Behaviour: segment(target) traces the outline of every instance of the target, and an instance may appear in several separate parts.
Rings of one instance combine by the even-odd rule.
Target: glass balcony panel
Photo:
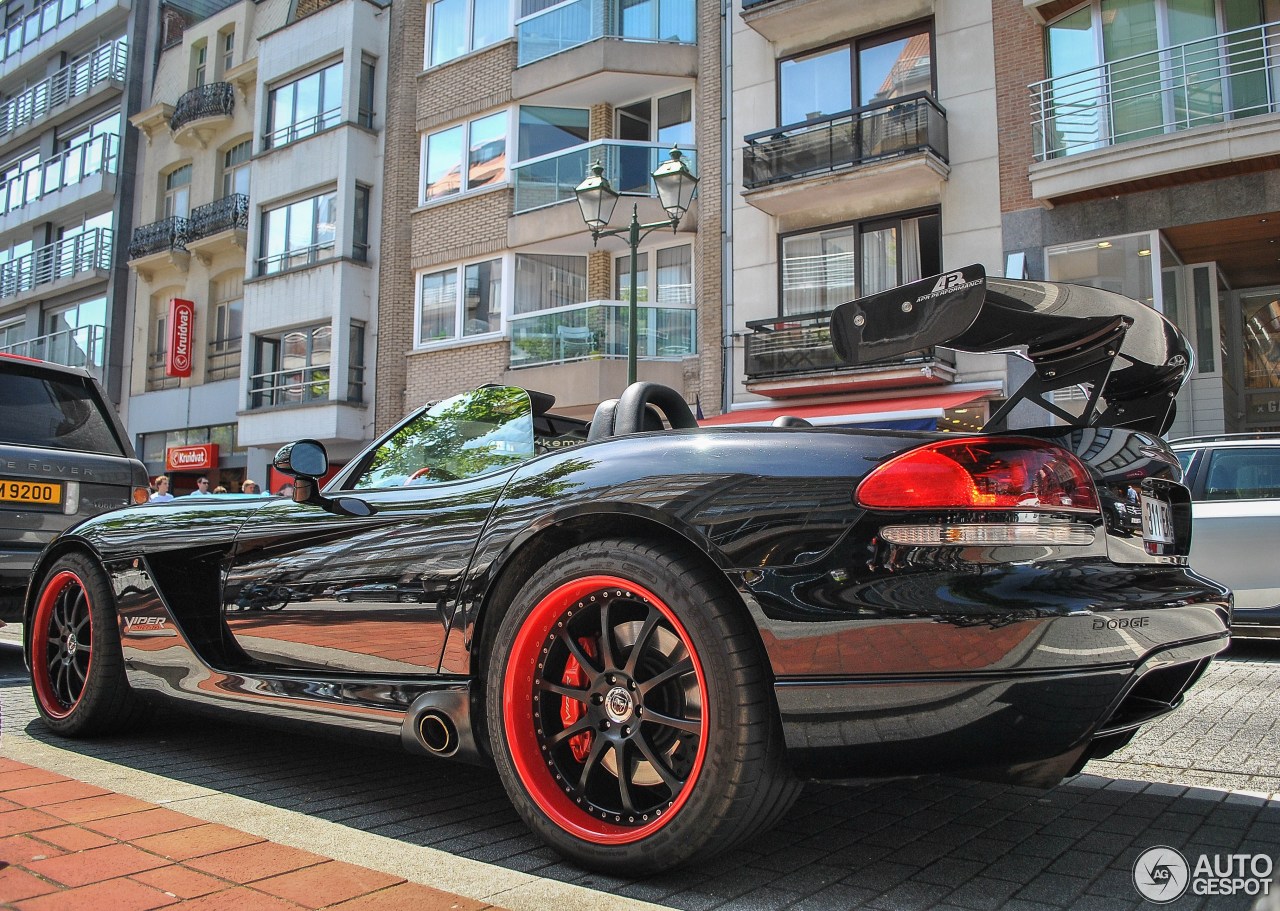
[[[96,228],[60,240],[0,265],[0,298],[16,295],[55,281],[73,276],[77,273],[92,270],[107,270],[111,268],[113,231],[105,228]]]
[[[1,59],[20,52],[24,47],[38,40],[45,34],[57,27],[60,23],[75,16],[79,10],[89,8],[97,0],[49,0],[45,4],[8,29],[0,43]]]
[[[608,37],[634,41],[669,42],[691,44],[696,42],[696,5],[694,0],[571,0],[533,13],[517,22],[518,66],[524,66],[593,41]]]
[[[253,375],[250,384],[250,408],[254,409],[292,404],[298,404],[329,399],[331,367],[327,365],[321,366],[300,367]]]
[[[44,360],[63,365],[82,367],[100,377],[104,360],[106,326],[90,324],[14,343],[0,347],[0,353],[19,355]]]
[[[533,314],[510,321],[512,367],[527,367],[603,358],[627,358],[630,311],[626,303],[619,301],[593,301],[574,307]],[[637,306],[638,358],[675,358],[693,355],[697,352],[696,309]]]
[[[621,194],[657,197],[649,175],[669,157],[670,147],[659,143],[642,143],[613,140],[579,145],[518,164],[512,170],[515,194],[514,213],[518,214],[575,199],[574,190],[590,172],[589,167],[599,160],[610,183]],[[695,151],[681,149],[683,156],[693,172],[697,173],[697,155]]]

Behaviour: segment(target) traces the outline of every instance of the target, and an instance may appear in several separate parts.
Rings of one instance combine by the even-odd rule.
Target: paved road
[[[840,909],[1130,909],[1142,905],[1130,873],[1139,853],[1159,844],[1178,848],[1194,863],[1197,855],[1264,854],[1280,862],[1280,699],[1280,646],[1239,647],[1212,667],[1181,711],[1152,726],[1126,749],[1049,792],[947,779],[925,779],[867,785],[811,785],[781,826],[748,847],[698,868],[640,880],[600,876],[566,864],[532,837],[509,806],[494,772],[372,748],[368,744],[280,732],[172,712],[151,733],[88,743],[58,740],[37,721],[18,660],[12,652],[0,652],[0,750],[8,756],[89,757],[154,774],[177,795],[194,787],[246,799],[265,816],[294,810],[291,825],[349,833],[353,845],[376,834],[406,849],[424,845],[463,858],[497,867],[454,862],[501,878],[519,870],[554,883],[586,888],[603,908],[622,896],[686,911],[796,908],[829,911]],[[1186,895],[1168,908],[1250,908],[1256,900],[1244,895],[1211,898]]]

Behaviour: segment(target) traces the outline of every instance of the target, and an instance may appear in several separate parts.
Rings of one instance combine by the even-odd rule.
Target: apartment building
[[[721,51],[724,35],[720,4],[704,0],[430,0],[392,6],[392,56],[380,287],[378,428],[383,430],[415,406],[488,382],[508,382],[555,395],[558,410],[585,416],[624,388],[632,304],[636,315],[638,377],[677,387],[691,404],[717,408],[721,392],[722,234],[723,224]],[[573,193],[596,161],[620,199],[614,224],[625,227],[633,211],[643,225],[667,220],[649,176],[676,146],[701,180],[698,194],[676,229],[654,230],[637,245],[635,301],[630,300],[631,257],[628,242],[607,236],[594,245]]]
[[[730,138],[733,148],[731,259],[732,295],[726,317],[726,421],[766,422],[785,413],[818,423],[866,423],[917,428],[968,429],[978,427],[1008,390],[1008,359],[935,349],[891,364],[852,368],[836,363],[829,336],[830,311],[843,302],[976,261],[1002,275],[1001,215],[996,191],[999,175],[993,33],[990,5],[962,0],[911,0],[895,3],[848,3],[837,0],[739,0],[732,15]]]
[[[5,5],[3,35],[0,39],[0,350],[88,368],[102,381],[113,401],[121,402],[128,276],[117,254],[120,238],[128,236],[131,225],[137,140],[123,129],[127,117],[138,107],[144,70],[141,55],[129,53],[147,41],[148,8],[131,0],[15,0]]]
[[[380,212],[388,22],[387,7],[364,0],[301,3],[290,0],[235,1],[216,9],[167,8],[149,106],[130,120],[145,137],[138,222],[129,247],[129,267],[137,276],[132,339],[132,396],[128,425],[150,470],[173,475],[176,494],[191,489],[201,473],[234,491],[246,477],[273,491],[283,482],[268,465],[278,446],[303,437],[325,442],[335,466],[356,454],[372,435]]]
[[[1029,276],[1096,285],[1146,302],[1175,321],[1191,340],[1197,354],[1193,376],[1179,396],[1177,419],[1169,435],[1280,429],[1280,2],[1264,0],[993,0],[1000,145],[1000,201],[1005,253],[1025,261]]]

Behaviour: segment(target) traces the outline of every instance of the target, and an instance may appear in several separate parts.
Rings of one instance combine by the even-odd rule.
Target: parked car
[[[95,379],[85,370],[13,355],[0,354],[0,621],[21,620],[23,595],[38,554],[58,533],[85,518],[126,505],[146,502],[149,495],[147,469],[136,457],[122,425]]]
[[[427,597],[421,586],[404,586],[394,583],[376,583],[339,589],[335,593],[336,600],[344,602],[361,601],[403,602],[405,603],[422,601]]]
[[[552,397],[510,386],[489,386],[416,410],[318,488],[329,467],[323,445],[304,439],[281,448],[274,467],[298,481],[294,500],[229,503],[208,497],[100,516],[63,535],[43,553],[27,604],[27,653],[38,710],[50,729],[69,737],[112,732],[139,719],[150,696],[385,733],[412,751],[493,763],[513,803],[532,830],[578,864],[633,875],[694,861],[758,835],[785,814],[806,778],[896,777],[940,773],[1048,787],[1125,744],[1143,724],[1174,709],[1228,639],[1230,592],[1188,568],[1192,505],[1176,460],[1161,438],[1191,357],[1184,338],[1154,310],[1106,291],[986,277],[973,266],[842,306],[831,317],[834,349],[848,363],[867,363],[938,344],[985,352],[1027,342],[1036,372],[981,433],[968,435],[805,426],[700,428],[677,390],[640,382],[599,406],[589,423],[553,413]],[[326,610],[318,600],[272,625],[227,609],[229,594],[253,583],[335,594],[373,577],[413,580],[434,595],[430,603]],[[1093,376],[1101,387],[1072,424],[1011,431],[1003,425],[1008,408]],[[1138,484],[1136,525],[1113,507],[1127,483]],[[73,626],[92,641],[92,663],[65,631]]]
[[[1228,585],[1234,591],[1235,607],[1232,623],[1233,638],[1280,638],[1280,568],[1277,564],[1277,544],[1280,540],[1280,433],[1239,434],[1199,436],[1172,441],[1171,446],[1185,469],[1184,483],[1190,488],[1193,500],[1194,534],[1190,557],[1192,567]]]

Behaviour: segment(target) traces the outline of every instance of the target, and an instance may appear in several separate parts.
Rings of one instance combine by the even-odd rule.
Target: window
[[[40,356],[44,359],[71,366],[96,367],[104,366],[105,347],[106,297],[98,297],[45,310],[42,315],[42,335],[49,337]]]
[[[641,142],[658,142],[668,148],[678,145],[688,149],[694,146],[694,138],[691,91],[685,91],[658,98],[650,99],[617,108],[617,139]],[[619,148],[619,176],[615,191],[649,193],[650,176],[654,166],[649,148],[624,146]]]
[[[363,57],[361,65],[361,73],[357,119],[359,125],[372,129],[375,115],[374,105],[375,97],[375,65],[373,61]]]
[[[589,140],[589,123],[590,113],[587,109],[532,106],[521,106],[519,110],[518,159],[523,161],[549,154],[585,143]]]
[[[197,87],[205,85],[207,77],[207,45],[203,43],[193,49],[193,78],[192,82],[193,86]]]
[[[287,269],[314,263],[333,253],[336,234],[336,193],[331,192],[263,212],[258,275],[269,275]]]
[[[649,270],[650,252],[642,252],[637,255],[637,303],[653,302],[666,307],[692,307],[694,303],[692,289],[692,249],[690,244],[655,250],[657,273],[651,276]],[[617,257],[615,272],[616,277],[615,300],[628,301],[630,297],[630,256]]]
[[[48,168],[45,173],[43,192],[48,193],[57,188],[60,179],[63,186],[79,180],[81,176],[105,170],[114,170],[119,150],[119,138],[121,127],[121,115],[118,111],[87,124],[83,124],[66,131],[59,131],[55,145],[63,155],[63,164],[58,168]]]
[[[213,304],[210,311],[210,322],[206,381],[210,382],[237,377],[240,372],[243,317],[243,276],[238,273],[232,273],[213,282],[211,289]]]
[[[40,155],[38,150],[25,154],[5,166],[0,174],[0,185],[3,189],[3,210],[8,211],[18,208],[40,196]]]
[[[246,450],[238,444],[238,424],[227,424],[186,428],[142,434],[137,435],[136,451],[141,460],[148,463],[164,463],[166,448],[209,443],[218,444],[220,457],[224,457],[230,453],[244,453]]]
[[[502,259],[463,265],[421,275],[419,281],[419,319],[418,344],[487,334],[501,329],[502,287]]]
[[[509,0],[435,0],[428,4],[427,15],[428,40],[426,67],[435,66],[474,50],[499,42],[511,34],[511,17]]]
[[[265,148],[269,149],[305,138],[339,123],[341,118],[343,63],[339,62],[294,81],[274,88],[269,93]]]
[[[1086,285],[1117,293],[1148,304],[1153,303],[1155,259],[1152,255],[1153,234],[1141,233],[1046,247],[1046,275],[1048,280]]]
[[[146,371],[146,391],[156,391],[169,388],[177,388],[180,384],[180,378],[167,376],[166,369],[168,334],[167,330],[168,296],[153,298],[151,323],[149,329],[148,349]]]
[[[894,287],[941,271],[940,215],[933,213],[915,216],[885,218],[784,236],[781,240],[781,316],[828,312],[848,301]]]
[[[516,274],[513,313],[522,314],[583,303],[587,300],[587,258],[583,256],[558,255],[520,254],[515,257]]]
[[[250,408],[256,408],[329,399],[330,395],[330,370],[333,332],[331,325],[323,324],[289,331],[274,335],[255,336],[254,372],[251,378]]]
[[[185,218],[190,215],[190,188],[192,173],[192,164],[179,166],[165,177],[164,218],[178,217]]]
[[[233,67],[235,42],[235,37],[234,30],[229,30],[220,35],[222,58],[222,71],[224,74]]]
[[[369,242],[369,219],[371,192],[369,187],[357,185],[354,198],[355,208],[353,228],[352,258],[363,263],[368,260]]]
[[[424,141],[422,203],[502,182],[506,176],[506,139],[508,115],[503,111],[426,136]]]
[[[222,198],[236,194],[249,195],[250,181],[250,160],[252,156],[252,140],[246,140],[228,149],[223,155]]]
[[[0,324],[0,351],[7,351],[25,341],[25,320],[21,318]]]
[[[862,39],[783,60],[779,66],[779,123],[794,124],[845,112],[853,108],[886,103],[894,99],[919,92],[934,93],[931,23]]]

